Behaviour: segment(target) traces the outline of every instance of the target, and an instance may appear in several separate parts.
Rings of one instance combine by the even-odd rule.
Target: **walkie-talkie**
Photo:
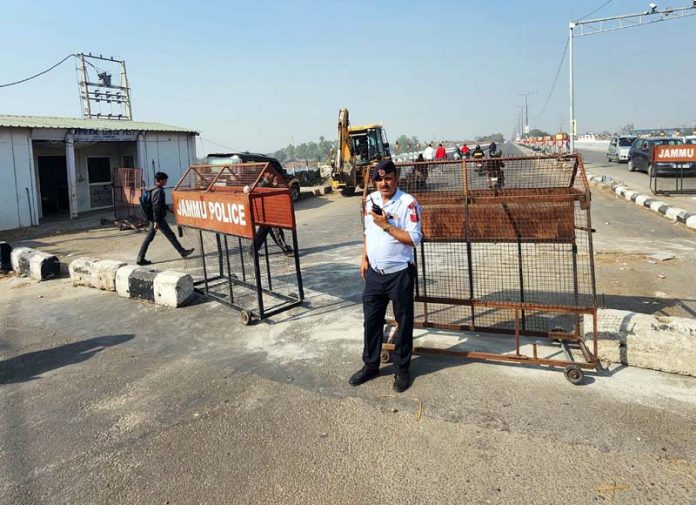
[[[370,196],[370,200],[372,203],[372,212],[374,212],[376,214],[381,216],[383,214],[383,210],[377,205],[374,202]]]

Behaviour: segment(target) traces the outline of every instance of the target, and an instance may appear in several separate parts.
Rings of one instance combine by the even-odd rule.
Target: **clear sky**
[[[406,0],[364,1],[217,1],[197,0],[90,2],[40,0],[0,0],[0,84],[18,80],[50,67],[69,53],[90,52],[126,59],[132,90],[134,119],[196,128],[202,137],[235,149],[269,152],[287,144],[335,137],[338,109],[348,107],[353,124],[383,122],[392,141],[403,133],[425,139],[460,139],[499,131],[509,138],[523,98],[516,93],[537,91],[529,97],[530,126],[552,131],[568,126],[568,67],[566,59],[547,109],[541,114],[567,41],[568,23],[604,4],[606,0],[514,1],[447,1],[413,2]],[[696,123],[695,62],[696,16],[689,18],[575,39],[576,111],[578,131],[614,131],[627,123],[646,128]],[[0,114],[81,116],[73,59],[44,76],[17,86],[0,88]],[[648,1],[614,0],[591,18],[645,11]],[[686,5],[692,0],[673,0],[672,7]],[[220,147],[206,143],[200,149],[214,151]]]

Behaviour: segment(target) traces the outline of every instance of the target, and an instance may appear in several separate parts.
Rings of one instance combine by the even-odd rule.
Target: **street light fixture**
[[[609,17],[583,21],[570,21],[569,26],[569,105],[570,151],[575,152],[575,138],[577,131],[574,110],[574,84],[573,61],[573,39],[585,36],[639,26],[696,15],[696,0],[692,0],[691,5],[679,8],[668,8],[660,10],[655,3],[649,3],[649,10],[642,13]],[[663,14],[656,18],[652,16],[656,14]]]

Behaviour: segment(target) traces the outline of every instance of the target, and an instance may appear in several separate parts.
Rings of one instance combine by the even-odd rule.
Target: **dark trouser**
[[[409,369],[413,346],[413,331],[414,309],[413,295],[416,270],[415,266],[411,265],[405,269],[395,273],[383,275],[376,272],[371,267],[366,271],[363,295],[364,327],[364,342],[363,361],[368,368],[379,368],[380,354],[383,336],[386,310],[389,302],[393,302],[394,315],[398,326],[395,342],[395,348],[392,357],[396,371],[405,371]]]
[[[171,229],[165,218],[157,220],[158,230],[155,229],[153,220],[149,222],[148,230],[137,257],[138,262],[144,260],[149,246],[159,229],[172,245],[181,255],[184,249]]]
[[[271,228],[263,226],[260,226],[257,231],[254,241],[254,250],[257,251],[261,248],[269,233],[274,241],[283,252],[291,250],[285,241],[283,230],[279,228]]]

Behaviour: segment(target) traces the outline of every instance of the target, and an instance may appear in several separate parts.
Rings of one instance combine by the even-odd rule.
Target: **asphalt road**
[[[654,196],[650,188],[650,180],[647,174],[642,172],[629,172],[627,163],[616,163],[607,161],[605,152],[586,149],[578,150],[582,155],[586,166],[586,170],[594,175],[608,175],[621,182],[629,187],[646,195],[661,200],[670,205],[684,209],[692,213],[696,213],[696,194],[660,194]],[[671,178],[659,178],[660,188],[670,187],[676,181]],[[689,178],[685,184],[687,188],[695,187],[693,178]]]
[[[360,366],[362,317],[358,268],[361,241],[358,199],[333,196],[300,202],[297,212],[307,304],[254,326],[241,327],[235,310],[199,298],[189,307],[173,310],[120,298],[114,294],[71,285],[66,278],[42,283],[9,277],[0,280],[0,504],[188,503],[533,503],[590,502],[694,504],[696,484],[696,379],[630,368],[613,368],[608,375],[590,374],[586,386],[571,386],[558,371],[434,357],[414,358],[415,383],[405,395],[391,394],[391,366],[383,367],[383,376],[357,389],[346,385],[347,377]],[[693,237],[651,216],[599,192],[593,200],[598,254],[624,259],[664,246],[687,249]],[[143,235],[105,228],[33,238],[31,243],[69,259],[79,254],[131,260]],[[609,291],[612,280],[645,275],[641,270],[616,272],[620,265],[598,260],[599,283]],[[154,239],[152,258],[162,267],[182,267],[162,237]],[[674,260],[675,276],[684,279],[691,256]]]

